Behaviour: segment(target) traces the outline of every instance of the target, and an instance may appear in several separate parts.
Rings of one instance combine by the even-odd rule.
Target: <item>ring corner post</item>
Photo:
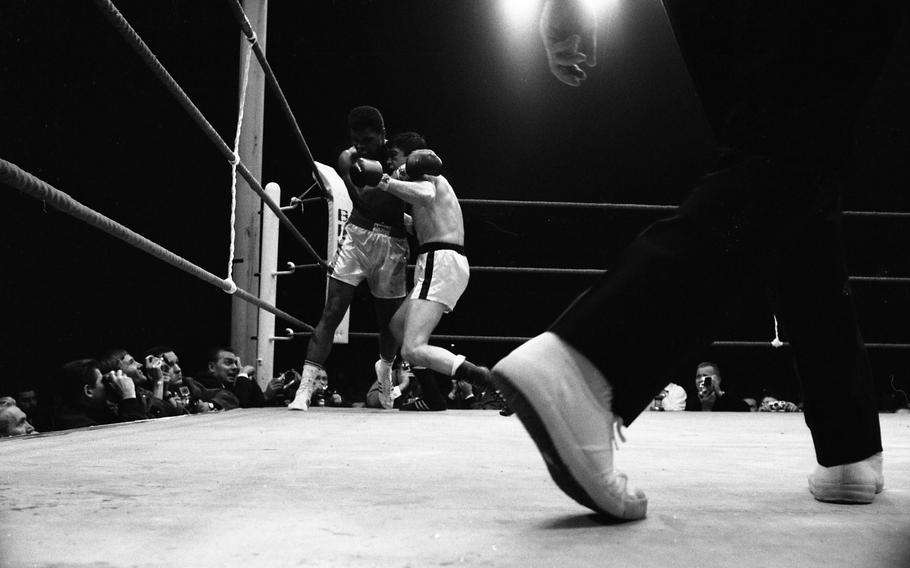
[[[234,261],[234,280],[239,287],[245,290],[257,290],[256,273],[260,263],[260,200],[244,179],[238,179],[236,210],[237,227],[236,236],[236,257]],[[262,68],[254,64],[250,69],[244,113],[245,118],[238,150],[239,157],[257,179],[262,179],[262,149],[265,79]],[[257,359],[258,308],[236,297],[232,301],[231,324],[231,345],[243,362],[249,364]],[[243,0],[243,7],[264,50],[266,42],[267,0]],[[248,47],[248,40],[241,35],[238,80],[241,90],[243,83],[243,55]],[[238,101],[242,94],[238,92]]]

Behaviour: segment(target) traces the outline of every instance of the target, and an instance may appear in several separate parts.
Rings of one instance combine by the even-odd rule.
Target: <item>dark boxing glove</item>
[[[379,184],[383,175],[383,169],[381,164],[377,161],[361,158],[357,158],[352,164],[349,173],[352,183],[358,188],[362,188],[366,186],[375,186]]]
[[[414,180],[419,178],[424,175],[441,175],[442,161],[432,150],[426,149],[414,150],[409,156],[405,164],[404,172],[408,179]]]

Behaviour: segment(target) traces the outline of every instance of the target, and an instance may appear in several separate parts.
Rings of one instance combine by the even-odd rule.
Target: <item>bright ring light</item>
[[[501,0],[501,8],[506,24],[511,28],[526,28],[536,17],[540,8],[537,2],[526,0]]]
[[[505,25],[512,30],[522,32],[533,28],[537,22],[537,18],[542,8],[543,2],[536,2],[532,0],[500,0],[500,9]],[[619,0],[582,0],[592,11],[601,16],[605,15],[615,10]]]

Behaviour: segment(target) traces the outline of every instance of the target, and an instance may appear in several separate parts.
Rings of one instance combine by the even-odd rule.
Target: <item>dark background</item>
[[[447,175],[461,198],[476,198],[676,204],[713,159],[713,141],[658,0],[615,3],[601,27],[600,63],[582,89],[569,89],[551,78],[531,19],[509,31],[499,0],[314,1],[270,3],[266,52],[316,160],[332,165],[348,143],[345,116],[354,105],[370,104],[382,109],[389,131],[419,130],[445,161]],[[90,1],[19,0],[0,2],[0,156],[211,272],[225,276],[231,170],[225,160]],[[4,185],[0,190],[0,284],[3,375],[0,394],[29,383],[45,388],[61,363],[121,345],[137,355],[154,344],[172,344],[190,369],[200,348],[229,341],[230,298],[218,290]],[[472,265],[602,268],[659,213],[464,205],[467,246]],[[238,99],[240,32],[225,0],[173,0],[158,2],[119,1],[120,10],[227,142],[232,146]],[[847,209],[910,211],[908,196],[910,136],[905,101],[910,85],[905,34],[858,130],[859,151]],[[588,277],[477,273],[456,312],[443,320],[438,333],[529,336],[541,332],[592,279]],[[910,276],[908,220],[847,218],[848,260],[852,275]],[[754,394],[764,387],[794,401],[798,397],[787,349],[711,348],[701,358],[719,361],[729,385]],[[855,284],[856,297],[866,341],[909,343],[910,285]],[[263,182],[279,181],[286,199],[309,186],[310,172],[273,97],[267,93]],[[277,306],[315,325],[321,311],[324,281],[316,271],[282,278]],[[350,346],[336,346],[329,370],[347,375],[355,399],[370,382],[376,350],[371,340],[353,340]],[[769,341],[773,336],[772,317],[759,290],[743,299],[741,312],[731,313],[727,339]],[[880,395],[888,397],[892,381],[908,390],[910,350],[871,351]],[[314,204],[291,216],[318,250],[325,250],[325,204]],[[515,345],[465,342],[454,349],[490,365]],[[352,331],[375,331],[372,305],[363,289],[353,305]],[[302,365],[305,339],[277,346],[276,370]],[[285,237],[279,261],[310,262],[303,249]],[[686,361],[671,379],[689,388],[696,361]]]

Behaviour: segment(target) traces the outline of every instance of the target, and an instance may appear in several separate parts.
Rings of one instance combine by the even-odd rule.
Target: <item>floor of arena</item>
[[[555,488],[533,444],[515,417],[504,418],[494,411],[453,411],[430,413],[317,408],[305,414],[277,409],[250,409],[72,431],[0,442],[0,565],[8,567],[294,566],[383,567],[460,566],[693,566],[910,567],[910,415],[882,415],[886,488],[871,506],[828,505],[812,500],[805,479],[814,464],[810,438],[801,414],[645,413],[629,430],[616,458],[618,466],[649,495],[649,516],[640,522],[606,525]]]

